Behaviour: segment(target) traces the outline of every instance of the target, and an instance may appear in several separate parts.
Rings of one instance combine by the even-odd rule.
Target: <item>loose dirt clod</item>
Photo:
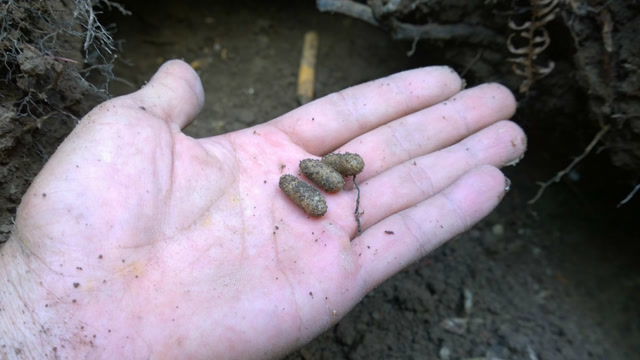
[[[99,103],[108,99],[107,82],[113,78],[112,69],[116,49],[111,35],[98,20],[97,15],[112,7],[119,8],[116,2],[100,0],[55,0],[41,1],[19,0],[4,1],[0,2],[0,184],[0,238],[0,243],[7,240],[12,232],[17,206],[30,183],[49,157],[78,122],[81,117]]]
[[[332,153],[327,155],[322,158],[321,162],[331,167],[337,171],[344,176],[352,176],[358,174],[363,170],[364,166],[364,162],[362,158],[359,154],[351,153],[347,153],[342,154],[338,153]]]
[[[323,216],[327,210],[326,200],[319,190],[294,176],[289,174],[285,174],[280,177],[279,186],[287,196],[299,206],[308,214],[315,217]]]
[[[344,180],[341,174],[333,168],[328,165],[323,163],[319,160],[309,159],[305,159],[300,162],[299,166],[303,174],[317,185],[329,192],[338,192],[344,187]]]

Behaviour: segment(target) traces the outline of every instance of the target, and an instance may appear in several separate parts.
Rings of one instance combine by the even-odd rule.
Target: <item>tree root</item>
[[[582,154],[577,157],[564,169],[560,171],[552,178],[545,182],[537,182],[540,187],[536,195],[532,199],[527,202],[530,205],[535,203],[542,195],[547,187],[554,183],[559,182],[563,176],[567,174],[581,161],[590,153],[595,146],[600,140],[608,131],[610,129],[610,125],[604,125],[601,129],[594,137],[589,145],[585,149]]]
[[[393,17],[393,13],[397,10],[400,1],[391,1],[384,5],[375,1],[369,6],[349,0],[317,0],[316,5],[319,11],[340,13],[366,22],[375,26],[387,29],[391,32],[392,38],[400,40],[424,39],[435,40],[453,40],[482,45],[494,44],[500,47],[506,40],[505,36],[483,26],[460,23],[452,24],[443,24],[431,23],[423,25],[415,25],[402,22]]]

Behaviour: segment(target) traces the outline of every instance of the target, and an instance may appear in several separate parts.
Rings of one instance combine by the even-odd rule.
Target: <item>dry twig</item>
[[[631,200],[638,190],[640,190],[640,183],[638,183],[630,193],[617,205],[617,209],[618,208],[625,204],[629,201]]]
[[[375,26],[381,26],[374,17],[372,9],[366,5],[347,0],[317,0],[316,5],[319,11],[324,12],[335,12],[359,19]]]
[[[380,1],[372,1],[369,6],[349,0],[316,0],[317,8],[322,12],[335,12],[359,19],[375,26],[389,29],[394,39],[409,40],[423,39],[436,40],[454,40],[483,45],[492,44],[503,44],[505,40],[502,35],[482,26],[461,23],[451,24],[445,24],[431,23],[423,25],[417,25],[401,22],[393,16],[402,2],[395,0],[391,0],[384,4]]]
[[[606,133],[610,129],[610,125],[605,125],[594,137],[589,145],[585,149],[582,154],[577,157],[564,169],[560,171],[552,178],[545,182],[537,182],[540,187],[536,195],[532,199],[528,201],[528,204],[534,204],[542,195],[547,187],[554,183],[559,182],[563,176],[567,174],[581,161],[590,153],[595,146]]]

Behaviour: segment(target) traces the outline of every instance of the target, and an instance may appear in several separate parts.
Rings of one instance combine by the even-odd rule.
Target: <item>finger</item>
[[[526,138],[522,130],[514,122],[503,121],[493,125],[450,147],[434,153],[417,158],[394,167],[370,179],[360,185],[361,194],[360,205],[365,214],[361,217],[362,224],[365,229],[392,214],[413,206],[441,191],[467,172],[481,165],[488,165],[499,167],[512,163],[521,158],[526,148]]]
[[[482,165],[488,165],[499,167],[516,162],[526,150],[526,137],[520,127],[509,121],[501,121],[483,130],[448,148],[407,161],[365,181],[359,181],[360,195],[359,210],[365,212],[360,218],[362,229],[367,229],[390,215],[409,208],[440,192],[466,173]],[[344,191],[336,201],[340,201],[328,211],[343,212],[331,214],[345,231],[355,236],[356,226],[352,216],[347,216],[342,209],[353,209],[354,191]]]
[[[507,184],[507,180],[499,170],[490,166],[482,166],[466,174],[447,189],[437,195],[426,200],[416,206],[403,211],[371,227],[361,236],[353,240],[352,245],[362,270],[360,274],[363,289],[371,289],[408,265],[424,256],[449,239],[466,230],[484,217],[497,205],[504,195]]]
[[[358,153],[364,158],[366,166],[364,171],[359,177],[363,180],[410,159],[429,153],[453,144],[487,126],[497,121],[510,118],[516,110],[516,102],[511,92],[506,88],[498,84],[485,84],[461,92],[453,97],[439,104],[409,115],[370,132],[353,140],[338,150]]]
[[[272,124],[287,134],[292,141],[310,153],[320,155],[330,152],[354,138],[381,125],[449,98],[461,90],[462,80],[451,68],[442,66],[410,70],[373,81],[332,94],[301,107],[275,120]]]
[[[148,83],[141,89],[132,95],[140,108],[164,120],[168,123],[177,125],[181,129],[190,124],[201,109],[204,103],[204,92],[200,79],[192,67],[180,60],[171,60],[162,65]]]

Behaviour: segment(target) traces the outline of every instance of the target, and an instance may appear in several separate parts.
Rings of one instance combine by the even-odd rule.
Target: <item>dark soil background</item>
[[[523,162],[505,171],[514,184],[501,205],[484,221],[378,287],[338,324],[287,359],[540,359],[635,359],[640,353],[640,235],[638,229],[640,194],[619,209],[615,206],[632,190],[634,172],[611,165],[613,151],[594,152],[558,183],[550,187],[536,204],[526,205],[539,188],[535,181],[547,180],[581,153],[597,131],[607,86],[588,92],[588,85],[598,83],[602,77],[600,72],[585,80],[590,65],[573,46],[572,32],[559,21],[548,24],[555,40],[548,50],[557,63],[554,72],[534,84],[527,96],[519,95],[520,107],[515,119],[528,133],[530,147]],[[479,56],[476,43],[419,40],[411,56],[407,55],[415,44],[410,40],[392,40],[390,32],[349,17],[318,12],[313,1],[236,1],[228,2],[189,1],[123,2],[132,15],[124,16],[114,9],[99,17],[116,39],[117,54],[108,91],[113,96],[137,90],[166,59],[183,58],[199,71],[206,93],[206,104],[201,114],[185,132],[195,137],[211,136],[265,122],[296,107],[296,80],[304,33],[315,29],[319,35],[319,53],[316,77],[317,96],[413,67],[446,63],[465,75],[469,86],[488,81],[502,82],[517,92],[522,80],[511,72],[508,50],[488,45]],[[14,205],[35,171],[42,165],[61,137],[46,136],[51,128],[61,129],[60,122],[46,122],[45,126],[32,130],[29,139],[16,142],[32,160],[27,171],[20,173],[20,163],[3,174],[3,186],[16,188],[1,201]],[[487,20],[494,28],[505,27],[504,17],[495,12]],[[585,17],[576,19],[572,24],[587,24]],[[628,97],[628,108],[639,109]],[[0,224],[5,231],[11,227],[8,221]]]

